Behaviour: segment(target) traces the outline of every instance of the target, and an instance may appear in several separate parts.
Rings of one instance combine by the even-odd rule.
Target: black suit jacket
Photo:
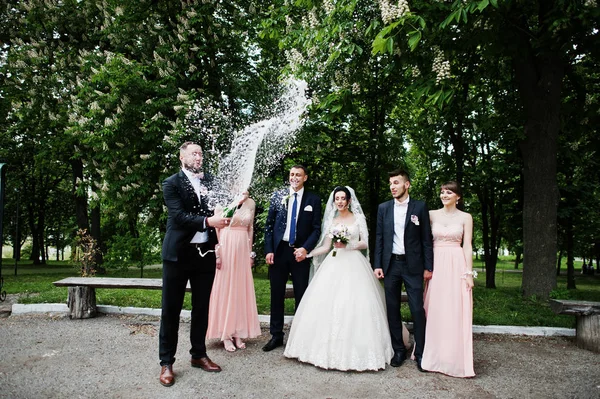
[[[213,212],[208,208],[208,198],[205,196],[201,196],[202,201],[199,200],[191,183],[183,171],[168,177],[162,184],[164,201],[168,210],[167,226],[162,248],[162,256],[163,260],[174,262],[178,261],[180,251],[183,246],[189,244],[191,240],[197,231],[205,231],[204,224],[205,218],[212,216]],[[215,230],[209,227],[209,247],[213,249],[217,242],[217,238]],[[202,182],[209,191],[212,185],[212,177],[205,173],[205,178]]]
[[[425,270],[433,271],[433,246],[431,229],[429,216],[429,212],[425,203],[421,201],[410,199],[406,216],[404,236],[405,253],[410,273],[421,273]],[[389,266],[392,254],[394,231],[394,200],[392,199],[379,205],[377,217],[377,225],[374,262],[373,269],[382,268],[385,276]]]
[[[296,247],[303,247],[309,252],[317,245],[321,230],[321,202],[319,196],[305,189],[302,198],[296,226]],[[287,221],[287,206],[281,203],[290,190],[281,190],[274,193],[271,199],[265,227],[265,254],[271,253],[275,253],[279,244],[283,238],[286,229]]]

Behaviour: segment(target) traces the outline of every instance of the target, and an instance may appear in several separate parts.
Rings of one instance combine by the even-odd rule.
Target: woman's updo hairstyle
[[[351,199],[351,195],[349,189],[344,186],[336,186],[334,189],[332,199],[335,204],[335,195],[339,192],[343,192],[345,193],[346,201],[349,203]]]

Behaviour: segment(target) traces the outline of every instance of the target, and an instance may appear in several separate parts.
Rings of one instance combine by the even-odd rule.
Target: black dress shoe
[[[406,353],[402,352],[396,352],[392,358],[390,362],[390,365],[393,367],[398,367],[402,365],[406,359]]]
[[[270,339],[270,341],[264,346],[263,346],[262,350],[266,352],[271,351],[276,348],[282,346],[283,346],[283,338],[276,338],[274,337]]]

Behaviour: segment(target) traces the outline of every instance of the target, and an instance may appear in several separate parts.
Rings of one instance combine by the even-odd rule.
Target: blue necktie
[[[294,245],[296,236],[296,223],[297,201],[297,193],[294,193],[294,199],[292,207],[291,224],[290,229],[289,246]]]

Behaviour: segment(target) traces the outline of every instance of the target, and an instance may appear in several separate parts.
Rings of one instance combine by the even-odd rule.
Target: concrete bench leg
[[[95,288],[83,286],[68,287],[68,299],[67,304],[69,308],[69,317],[72,319],[84,319],[96,317],[97,313]]]
[[[588,315],[586,316],[577,316],[576,335],[577,346],[595,352],[600,353],[600,315]]]

